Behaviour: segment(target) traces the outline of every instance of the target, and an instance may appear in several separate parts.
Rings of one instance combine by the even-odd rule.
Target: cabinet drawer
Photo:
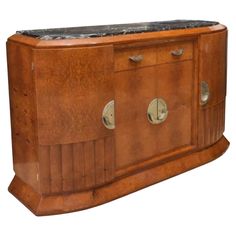
[[[142,67],[154,65],[156,64],[156,47],[144,47],[146,48],[141,48],[123,49],[117,50],[115,54],[115,71],[119,71],[132,69]]]
[[[157,64],[167,63],[185,60],[189,60],[192,59],[193,55],[193,43],[191,42],[183,42],[179,43],[173,43],[160,46],[157,47]]]

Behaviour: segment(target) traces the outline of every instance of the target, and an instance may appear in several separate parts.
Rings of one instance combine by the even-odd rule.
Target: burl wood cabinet
[[[12,131],[13,155],[15,176],[9,188],[10,192],[37,215],[44,215],[62,213],[84,209],[107,202],[204,164],[222,155],[230,144],[223,135],[225,114],[227,29],[216,22],[194,21],[170,21],[135,24],[25,31],[21,31],[9,38],[7,44]]]

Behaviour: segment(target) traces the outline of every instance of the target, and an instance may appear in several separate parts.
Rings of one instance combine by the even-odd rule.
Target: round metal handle
[[[102,117],[102,121],[104,125],[107,129],[114,129],[115,127],[115,122],[114,105],[114,100],[113,100],[109,102],[105,105],[105,106],[103,110]]]
[[[164,99],[160,98],[154,98],[150,103],[148,107],[147,114],[148,119],[151,124],[159,124],[165,121],[168,115],[168,110],[167,105]]]
[[[210,94],[208,83],[205,81],[201,81],[200,90],[200,104],[203,105],[207,104],[209,100]]]

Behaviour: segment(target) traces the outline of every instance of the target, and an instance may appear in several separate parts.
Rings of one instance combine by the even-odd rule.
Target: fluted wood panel
[[[60,160],[59,162],[61,155],[61,146],[59,145],[55,145],[50,147],[50,166],[51,184],[51,189],[49,189],[53,192],[60,192],[62,189],[62,181],[61,183],[62,175],[62,166]],[[45,158],[47,158],[46,156]]]
[[[73,145],[71,144],[63,144],[65,145],[61,145],[61,153],[62,171],[62,191],[66,192],[73,191],[73,149],[72,151]]]
[[[84,147],[83,143],[79,143],[77,144],[73,144],[73,151],[74,169],[74,173],[73,171],[74,177],[74,186],[75,190],[79,190],[83,188],[85,184],[85,177],[84,160]]]
[[[47,145],[40,145],[39,149],[40,171],[40,181],[41,191],[45,194],[50,194],[64,192],[80,191],[104,184],[112,180],[114,176],[114,150],[113,137],[105,137],[107,138],[92,141],[69,144],[45,146]]]
[[[214,143],[219,140],[222,136],[224,131],[225,111],[225,101],[223,101],[213,106],[208,107],[200,109],[199,114],[199,140],[198,138],[199,143],[199,147],[203,147],[208,146]]]
[[[39,150],[40,168],[39,167],[40,173],[40,177],[42,176],[42,178],[40,178],[40,183],[40,187],[43,193],[47,194],[50,193],[51,190],[50,185],[51,178],[50,163],[51,160],[50,159],[51,154],[50,151],[50,147],[48,146],[43,146],[45,147],[40,147]]]

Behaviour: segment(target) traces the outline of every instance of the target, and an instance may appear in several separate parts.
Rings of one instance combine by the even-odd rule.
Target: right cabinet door
[[[201,35],[199,41],[200,48],[199,61],[199,82],[200,88],[202,83],[207,84],[209,96],[207,101],[202,105],[201,100],[205,96],[201,97],[201,89],[200,91],[200,102],[199,117],[198,144],[200,148],[202,148],[211,145],[219,140],[222,136],[224,131],[225,117],[225,104],[226,88],[226,84],[227,40],[227,30],[221,32]]]
[[[140,162],[144,161],[161,154],[177,150],[183,147],[187,147],[193,145],[193,120],[194,116],[193,107],[194,89],[193,60],[186,60],[179,62],[164,64],[142,68],[137,68],[133,70],[122,71],[115,74],[115,100],[116,122],[115,134],[116,150],[116,168],[119,169],[125,168]],[[149,104],[156,99],[160,99],[166,103],[168,114],[165,120],[158,124],[151,123],[147,115],[148,107],[153,106],[154,114],[155,119],[155,103]],[[163,107],[160,107],[160,113]]]

